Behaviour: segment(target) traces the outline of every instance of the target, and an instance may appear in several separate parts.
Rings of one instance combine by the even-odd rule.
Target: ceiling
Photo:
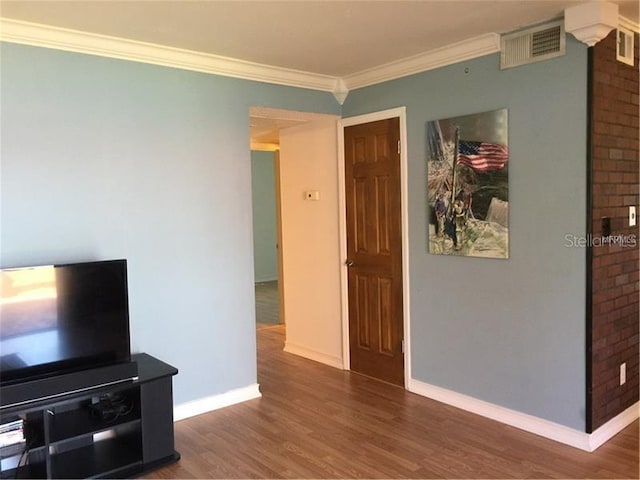
[[[561,15],[565,8],[585,2],[581,0],[469,0],[379,1],[363,0],[341,1],[272,0],[200,1],[117,0],[107,1],[70,1],[0,0],[1,17],[146,42],[340,78],[490,32],[501,33],[526,25]],[[611,0],[619,5],[619,14],[638,23],[638,0]]]
[[[312,120],[316,114],[283,110],[265,107],[251,107],[249,112],[250,116],[250,137],[252,149],[274,149],[279,143],[279,134],[280,130],[297,126]]]

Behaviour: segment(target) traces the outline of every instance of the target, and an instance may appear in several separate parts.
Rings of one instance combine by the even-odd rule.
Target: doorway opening
[[[251,157],[253,228],[254,268],[256,325],[258,329],[276,326],[284,323],[279,297],[281,276],[278,252],[279,248],[278,227],[278,212],[279,208],[277,178],[276,172],[277,168],[278,150],[270,149],[266,151],[265,146],[252,145]]]
[[[275,188],[275,244],[271,250],[275,250],[277,270],[277,286],[261,284],[256,262],[256,319],[266,318],[261,300],[263,290],[270,290],[270,302],[273,306],[274,292],[277,288],[278,304],[278,324],[271,313],[271,325],[264,328],[282,328],[285,336],[283,348],[288,352],[337,367],[342,368],[341,343],[340,254],[338,224],[338,160],[337,145],[339,116],[259,107],[251,107],[249,112],[252,160],[260,154],[270,155],[273,160],[273,179],[271,183]],[[255,223],[261,220],[261,205],[254,205],[254,234],[259,230]],[[259,260],[257,240],[254,236],[254,259]]]
[[[284,331],[285,327],[284,302],[284,271],[282,253],[282,234],[280,172],[280,131],[303,124],[308,120],[298,117],[295,112],[259,107],[250,107],[250,138],[252,178],[253,228],[256,325],[257,329],[279,327]]]
[[[279,324],[261,331],[277,333],[279,342],[267,341],[268,348],[276,348],[344,370],[351,370],[350,353],[350,301],[348,283],[350,272],[347,244],[347,195],[345,173],[345,128],[395,118],[396,132],[391,147],[399,148],[399,208],[387,219],[399,222],[401,235],[393,241],[401,243],[401,291],[394,301],[402,305],[396,314],[401,316],[401,354],[404,368],[401,374],[403,381],[395,381],[411,391],[409,297],[407,182],[407,152],[406,111],[403,107],[345,119],[336,116],[258,107],[251,107],[250,112],[251,147],[253,151],[271,151],[274,159],[274,177],[276,204],[278,308]],[[379,291],[385,291],[385,275],[372,276],[362,270],[359,274],[361,286],[368,282]],[[260,360],[261,336],[258,330],[258,356]],[[370,305],[380,301],[372,298]]]

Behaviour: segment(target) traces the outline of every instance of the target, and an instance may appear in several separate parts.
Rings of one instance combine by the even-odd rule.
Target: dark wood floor
[[[639,476],[639,426],[637,421],[595,452],[587,453],[439,403],[407,392],[400,388],[326,366],[283,352],[283,326],[258,330],[258,379],[264,397],[184,420],[176,423],[176,447],[182,455],[180,462],[154,472],[148,478],[634,478]]]

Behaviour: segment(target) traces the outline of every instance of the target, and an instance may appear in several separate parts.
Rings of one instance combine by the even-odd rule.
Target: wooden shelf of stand
[[[37,398],[30,402],[4,408],[0,413],[0,421],[18,416],[25,421],[26,446],[31,445],[27,452],[3,459],[1,478],[129,478],[178,460],[180,455],[174,450],[172,385],[172,376],[177,374],[177,369],[146,354],[136,354],[131,357],[138,365],[138,379],[80,392],[72,392],[47,400]],[[124,412],[120,411],[114,417],[97,415],[92,406],[102,401],[116,405],[124,405]],[[15,469],[21,456],[20,468]]]
[[[45,461],[26,465],[16,469],[15,468],[4,471],[3,470],[0,478],[5,479],[39,478],[46,478],[46,466]]]
[[[107,478],[126,477],[130,471],[142,466],[142,449],[139,432],[127,435],[115,437],[65,452],[51,456],[51,469],[53,478],[92,478],[97,476]]]
[[[118,416],[112,420],[97,418],[90,409],[88,401],[76,409],[57,414],[49,418],[49,427],[50,435],[49,442],[52,446],[57,443],[75,439],[79,437],[90,435],[110,430],[120,425],[130,423],[140,423],[140,411],[139,404],[132,406],[131,411],[127,414]]]

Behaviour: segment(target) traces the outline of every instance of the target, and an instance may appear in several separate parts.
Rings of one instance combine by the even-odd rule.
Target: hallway
[[[279,300],[278,281],[259,282],[255,284],[255,307],[257,328],[268,326],[276,325],[280,323],[279,312]]]

